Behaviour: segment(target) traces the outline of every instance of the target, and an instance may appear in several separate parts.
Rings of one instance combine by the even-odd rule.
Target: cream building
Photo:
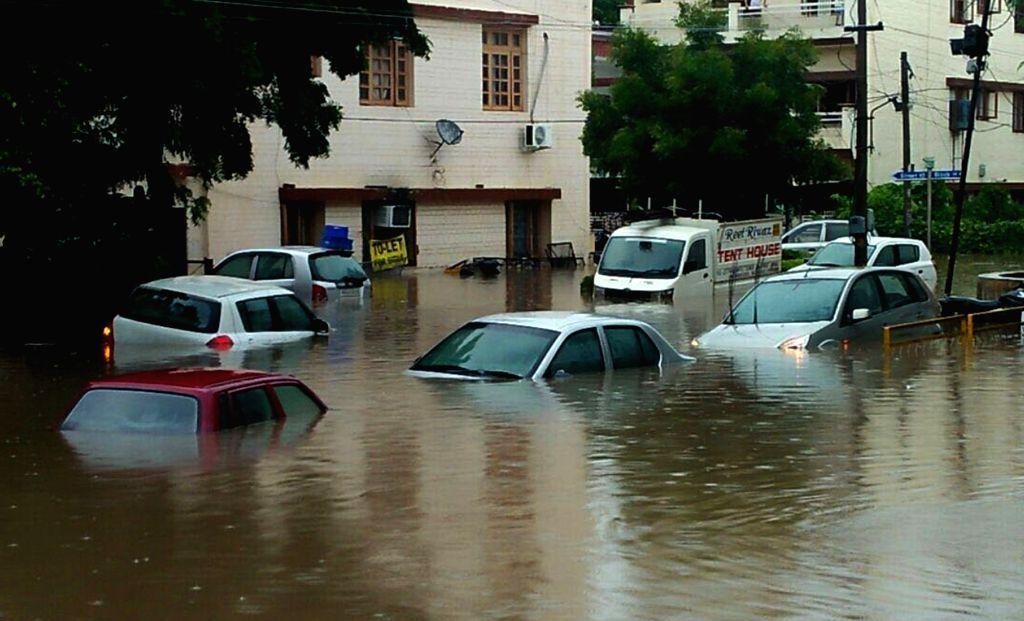
[[[885,30],[869,34],[868,61],[869,102],[873,112],[868,182],[873,186],[890,182],[892,174],[902,168],[902,117],[886,100],[900,93],[900,53],[906,50],[914,75],[910,82],[912,163],[921,170],[924,156],[934,157],[936,169],[960,169],[964,132],[951,123],[955,99],[966,97],[970,77],[966,71],[966,58],[951,55],[949,40],[962,37],[964,24],[981,20],[971,0],[881,0],[868,3],[868,23],[884,22]],[[856,21],[856,0],[765,0],[760,8],[749,8],[750,2],[714,2],[724,14],[726,42],[734,40],[754,28],[762,28],[770,38],[795,27],[815,42],[820,62],[809,71],[808,80],[827,88],[822,103],[822,137],[845,158],[852,160],[856,64],[854,35],[843,30]],[[1014,15],[1003,0],[991,0],[996,13],[992,17],[991,57],[984,76],[985,102],[980,112],[968,180],[974,190],[984,183],[997,183],[1014,192],[1024,192],[1024,69],[1019,66],[1024,56],[1024,13]],[[637,0],[622,10],[622,22],[649,31],[665,43],[679,42],[683,32],[673,24],[679,8],[675,2]]]
[[[344,121],[331,138],[331,157],[313,161],[307,171],[292,166],[284,150],[282,134],[276,127],[252,126],[255,169],[245,180],[217,185],[208,194],[212,208],[205,223],[189,232],[189,256],[218,258],[244,247],[318,243],[325,224],[348,226],[356,257],[367,260],[368,240],[405,236],[413,266],[443,266],[471,256],[543,256],[549,242],[572,242],[578,257],[589,251],[589,165],[579,140],[584,118],[576,103],[577,94],[590,87],[591,0],[423,0],[412,3],[417,25],[433,44],[430,59],[410,58],[399,43],[373,49],[369,72],[342,81],[324,68],[322,78],[333,100],[343,107]],[[465,132],[458,144],[440,146],[436,121],[451,120]],[[530,149],[523,146],[527,125],[543,127],[550,139],[549,148]],[[397,214],[388,221],[388,205],[398,205]]]

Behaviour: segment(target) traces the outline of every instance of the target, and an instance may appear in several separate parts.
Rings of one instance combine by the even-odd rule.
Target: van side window
[[[605,366],[600,343],[596,329],[591,328],[579,331],[566,338],[547,370],[546,377],[553,377],[560,372],[572,375],[580,373],[605,371]]]
[[[684,266],[684,272],[688,273],[695,271],[702,270],[707,268],[707,244],[705,239],[699,239],[691,243],[688,256]]]
[[[611,354],[614,369],[620,369],[653,366],[658,364],[660,357],[656,348],[647,335],[640,328],[625,326],[619,327],[606,327],[604,330]]]

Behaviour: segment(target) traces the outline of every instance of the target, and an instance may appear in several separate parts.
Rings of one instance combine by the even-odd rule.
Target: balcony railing
[[[754,30],[777,31],[785,31],[795,27],[808,34],[818,31],[840,28],[845,25],[847,18],[846,0],[827,0],[814,2],[772,3],[769,7],[749,8],[738,2],[730,3],[726,10],[728,17],[728,30],[744,32]]]

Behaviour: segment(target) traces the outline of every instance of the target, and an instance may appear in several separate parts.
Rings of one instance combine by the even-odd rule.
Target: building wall
[[[373,185],[404,188],[560,188],[562,197],[552,204],[551,239],[572,241],[579,255],[589,250],[589,165],[579,140],[584,118],[575,97],[590,86],[590,33],[587,27],[568,28],[565,23],[589,24],[591,0],[433,0],[415,3],[539,15],[539,23],[528,28],[526,112],[495,112],[482,110],[481,81],[481,24],[432,18],[417,18],[417,25],[432,40],[430,59],[414,59],[414,106],[406,108],[359,105],[357,76],[342,81],[325,67],[323,80],[333,99],[343,107],[344,121],[330,139],[331,157],[313,161],[307,171],[293,167],[283,149],[283,139],[277,128],[256,124],[251,128],[255,169],[245,180],[217,185],[209,193],[212,206],[208,222],[209,255],[216,259],[242,247],[280,244],[280,205],[277,191],[284,183],[303,188],[360,188]],[[441,265],[453,257],[472,254],[505,255],[504,205],[484,205],[468,210],[457,208],[417,209],[420,227],[432,226],[419,234],[420,265]],[[532,105],[536,122],[553,122],[554,148],[529,154],[521,150],[523,127],[529,122]],[[460,145],[443,147],[432,162],[437,119],[455,120],[466,132]],[[326,223],[348,225],[355,237],[362,225],[357,205],[326,205]]]

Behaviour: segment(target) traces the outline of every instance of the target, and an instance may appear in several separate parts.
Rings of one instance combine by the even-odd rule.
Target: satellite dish
[[[460,143],[463,136],[464,132],[455,122],[445,119],[441,119],[436,122],[436,129],[443,145],[456,145]]]
[[[435,141],[436,147],[431,155],[432,160],[436,156],[437,152],[445,145],[456,145],[460,143],[463,136],[464,132],[455,122],[446,119],[442,119],[437,121],[435,125],[440,141]]]

